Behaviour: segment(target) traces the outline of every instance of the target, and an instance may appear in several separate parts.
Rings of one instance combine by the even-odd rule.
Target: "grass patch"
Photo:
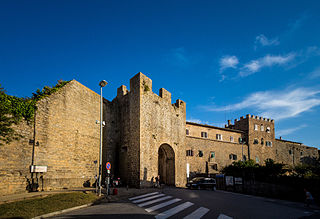
[[[33,217],[53,212],[69,208],[86,204],[91,203],[95,201],[100,197],[93,193],[73,192],[71,193],[64,193],[49,195],[47,197],[30,199],[26,200],[9,203],[3,204],[0,205],[0,218],[20,217],[21,218],[33,218]]]

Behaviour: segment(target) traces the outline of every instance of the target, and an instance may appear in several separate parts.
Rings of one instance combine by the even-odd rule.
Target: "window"
[[[301,150],[300,155],[301,156],[303,156],[303,152]]]
[[[222,135],[220,134],[216,134],[216,139],[218,140],[222,140]]]
[[[253,144],[258,144],[258,139],[255,138]]]
[[[215,152],[210,152],[210,158],[215,158]]]
[[[234,137],[232,136],[230,136],[230,142],[234,142]]]
[[[267,133],[270,133],[270,127],[267,127],[266,130]]]
[[[257,131],[258,131],[258,125],[256,123],[254,126],[254,130]]]
[[[248,160],[246,159],[246,155],[243,155],[243,161],[244,161]]]
[[[266,141],[266,146],[268,146],[272,147],[272,142],[270,141]]]
[[[292,154],[292,150],[290,148],[289,152],[290,156]]]
[[[193,150],[187,150],[186,152],[186,156],[193,156]]]
[[[218,164],[214,164],[210,166],[212,167],[211,168],[214,170],[218,170],[217,165]]]
[[[264,127],[261,123],[260,130],[260,131],[264,131]]]
[[[198,153],[199,157],[203,157],[203,153],[200,149]]]
[[[255,158],[257,164],[258,162],[259,164],[259,159],[257,155]]]
[[[201,137],[206,138],[208,138],[208,133],[206,132],[201,132]]]
[[[230,160],[237,160],[237,155],[233,154],[230,154],[229,157]]]
[[[190,134],[189,129],[186,129],[186,135],[189,135]]]
[[[261,138],[261,145],[264,145],[264,140],[265,139]]]

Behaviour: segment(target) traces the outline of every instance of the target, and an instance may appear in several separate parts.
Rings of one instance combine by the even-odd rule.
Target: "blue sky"
[[[110,83],[104,89],[104,96],[111,101],[115,97],[117,87],[123,84],[129,86],[129,79],[137,73],[141,71],[153,80],[153,91],[157,93],[162,86],[171,92],[173,101],[179,98],[187,102],[187,120],[219,126],[223,126],[228,119],[234,120],[249,113],[275,119],[277,137],[281,136],[285,139],[301,142],[311,146],[320,147],[319,133],[320,111],[320,1],[314,1],[152,1],[12,1],[0,1],[0,70],[1,78],[0,82],[9,94],[23,97],[30,96],[38,88],[55,85],[58,79],[68,80],[75,79],[95,91],[99,92],[98,82],[104,78]]]

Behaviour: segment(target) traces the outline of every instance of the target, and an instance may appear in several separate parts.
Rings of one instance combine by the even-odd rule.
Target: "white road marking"
[[[154,204],[154,203],[169,199],[170,198],[173,196],[166,196],[161,198],[153,200],[152,200],[148,202],[143,203],[138,205],[140,207],[145,207],[143,206]]]
[[[134,203],[139,203],[150,200],[156,198],[161,197],[166,195],[164,194],[157,194],[159,195],[150,196],[145,198],[132,201]]]
[[[169,201],[159,204],[149,208],[145,209],[147,212],[151,212],[159,209],[174,203],[179,201],[182,199],[175,198],[177,199],[173,199]]]
[[[220,214],[217,219],[233,219],[233,218],[223,214]]]
[[[145,197],[152,195],[158,194],[160,192],[152,192],[154,193],[150,193],[143,195],[138,196],[130,198],[129,199],[129,200],[133,200]]]
[[[205,215],[209,210],[209,209],[202,207],[198,208],[198,209],[187,216],[182,219],[198,219]]]
[[[156,219],[165,219],[185,209],[193,205],[194,204],[190,202],[186,202],[182,204],[170,209],[155,216]]]

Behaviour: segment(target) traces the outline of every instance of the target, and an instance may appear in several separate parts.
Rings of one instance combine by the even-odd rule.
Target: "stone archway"
[[[162,144],[159,148],[158,153],[158,173],[160,176],[160,183],[163,183],[167,185],[171,185],[175,186],[175,156],[174,151],[170,145],[166,144]]]

